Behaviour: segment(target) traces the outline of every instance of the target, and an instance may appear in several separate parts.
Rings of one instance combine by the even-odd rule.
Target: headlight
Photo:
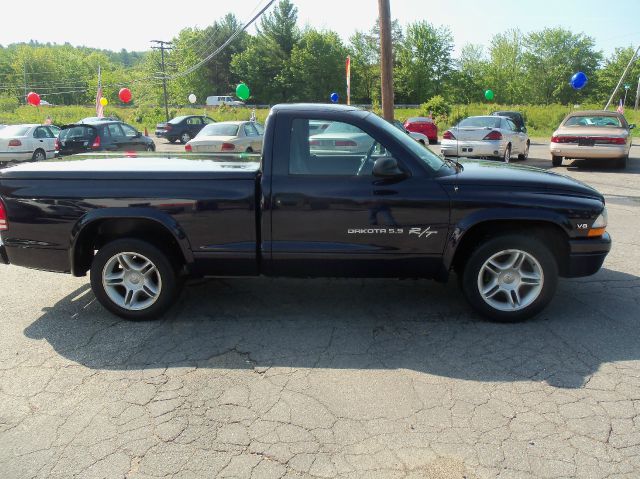
[[[588,233],[588,237],[596,237],[601,236],[605,233],[608,222],[608,216],[606,206],[600,215],[596,219],[593,223]]]

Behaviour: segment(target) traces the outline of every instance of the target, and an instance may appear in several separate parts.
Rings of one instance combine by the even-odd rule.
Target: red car
[[[416,132],[421,133],[428,137],[430,144],[436,144],[438,140],[437,126],[432,118],[426,117],[413,117],[407,119],[404,124],[405,129],[412,132]]]

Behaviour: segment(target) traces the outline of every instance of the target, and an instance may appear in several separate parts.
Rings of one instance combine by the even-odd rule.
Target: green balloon
[[[494,92],[490,89],[489,89],[485,91],[485,96],[486,100],[491,101],[494,99]]]
[[[250,95],[250,91],[248,87],[245,83],[241,83],[237,85],[236,89],[236,93],[237,97],[244,101],[248,99]]]

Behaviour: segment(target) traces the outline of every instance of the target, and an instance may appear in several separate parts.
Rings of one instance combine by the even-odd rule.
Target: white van
[[[206,100],[206,106],[218,106],[222,105],[237,106],[245,106],[244,102],[235,100],[230,96],[208,96]]]

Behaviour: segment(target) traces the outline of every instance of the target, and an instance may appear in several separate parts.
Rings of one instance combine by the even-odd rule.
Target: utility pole
[[[634,109],[637,111],[640,98],[640,75],[638,79],[638,84],[636,94]]]
[[[610,97],[603,110],[607,110],[613,99],[617,91],[624,80],[629,69],[634,61],[640,50],[640,46],[638,46],[619,80]]]
[[[150,41],[160,46],[152,46],[151,49],[156,49],[161,51],[161,64],[163,85],[164,101],[166,120],[168,123],[169,119],[168,107],[167,90],[166,82],[165,63],[165,50],[170,50],[173,48],[167,45],[172,45],[172,42],[163,41],[157,40]]]
[[[27,102],[27,80],[26,67],[26,63],[24,63],[23,65],[23,69],[24,89],[24,99],[25,105]]]
[[[393,72],[393,59],[391,33],[390,6],[389,0],[378,0],[379,14],[380,47],[381,69],[381,90],[383,115],[384,119],[391,122],[394,118]]]

